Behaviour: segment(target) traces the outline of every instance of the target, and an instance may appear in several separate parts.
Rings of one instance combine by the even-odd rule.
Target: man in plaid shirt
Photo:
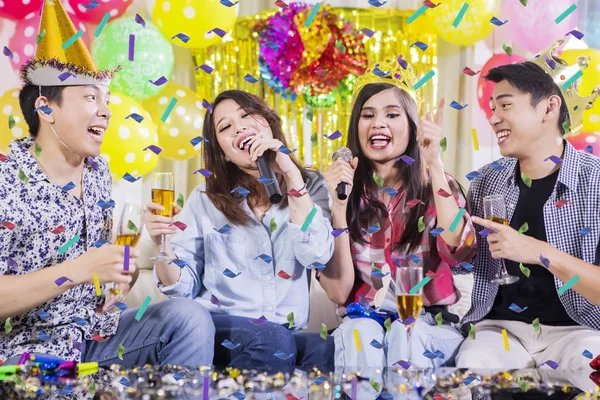
[[[468,334],[456,358],[457,367],[484,368],[530,368],[546,364],[559,370],[589,368],[590,357],[600,354],[600,252],[600,159],[576,150],[562,135],[580,129],[584,108],[593,102],[598,92],[584,98],[554,84],[574,74],[579,68],[571,69],[548,52],[527,62],[502,66],[491,70],[485,78],[496,83],[491,102],[493,113],[490,123],[494,130],[503,158],[480,169],[469,190],[468,199],[478,234],[488,240],[479,240],[473,268],[475,276],[471,308],[461,323],[464,334]],[[506,201],[509,226],[484,220],[483,197],[502,194]],[[501,259],[505,260],[507,272],[520,278],[516,283],[501,285],[490,282],[501,273]],[[574,384],[591,382],[581,370],[569,378]],[[505,329],[508,344],[502,335]]]

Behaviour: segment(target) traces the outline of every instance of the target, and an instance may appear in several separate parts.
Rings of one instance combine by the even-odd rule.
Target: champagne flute
[[[503,195],[493,195],[484,197],[483,201],[484,209],[484,218],[507,226],[509,221],[508,220],[505,199]],[[503,259],[500,259],[501,267],[501,274],[496,276],[491,282],[501,285],[513,284],[519,280],[519,276],[510,275],[507,270]]]
[[[134,247],[138,244],[144,224],[144,219],[143,217],[144,209],[138,205],[127,203],[125,203],[120,216],[117,228],[117,236],[115,244],[123,246],[127,245]],[[121,301],[124,297],[117,283],[113,283],[111,288],[109,290],[109,300],[113,300]]]
[[[153,214],[171,218],[173,215],[173,211],[175,199],[174,184],[174,176],[172,172],[162,172],[158,173],[154,173],[152,179],[152,202],[156,203],[164,207],[163,211],[153,210]],[[161,239],[161,249],[159,255],[150,259],[150,260],[155,262],[162,261],[172,261],[173,259],[166,251],[165,234],[162,234]]]
[[[411,350],[410,335],[411,329],[421,313],[423,303],[422,299],[423,291],[421,286],[418,290],[413,290],[423,279],[423,268],[420,266],[397,267],[395,279],[396,283],[396,303],[400,319],[405,327],[407,334],[407,339],[408,347],[407,347],[409,363],[411,359]]]

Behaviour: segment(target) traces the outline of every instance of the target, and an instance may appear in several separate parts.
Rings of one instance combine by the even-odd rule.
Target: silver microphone
[[[350,149],[346,147],[339,147],[334,153],[332,157],[333,162],[337,161],[338,159],[349,163],[352,161],[353,155]],[[346,200],[348,196],[348,188],[346,182],[341,182],[337,185],[336,190],[337,196],[339,200]]]

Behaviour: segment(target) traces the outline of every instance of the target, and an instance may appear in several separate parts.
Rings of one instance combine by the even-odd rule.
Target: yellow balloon
[[[9,145],[12,140],[19,139],[29,135],[29,129],[21,111],[19,103],[19,96],[20,88],[5,91],[0,98],[0,153],[7,154],[9,149]]]
[[[432,9],[427,9],[424,15],[429,19],[429,24],[433,26],[440,37],[449,42],[458,45],[465,46],[469,46],[486,37],[490,34],[495,27],[490,21],[491,17],[498,16],[499,3],[495,0],[482,0],[467,2],[464,0],[445,0],[438,6]],[[453,24],[465,4],[469,4],[462,18],[455,28]]]
[[[586,49],[582,50],[567,50],[562,53],[560,58],[564,59],[570,65],[577,63],[577,58],[581,56],[586,57],[590,57],[589,66],[583,72],[583,76],[577,90],[581,96],[586,96],[590,94],[596,86],[600,86],[600,51],[593,49]],[[592,109],[584,111],[582,132],[600,132],[600,99],[597,98]]]
[[[190,140],[202,134],[202,127],[204,116],[204,110],[200,99],[195,92],[177,84],[169,82],[158,95],[143,101],[142,105],[150,114],[158,126],[158,134],[160,146],[162,148],[161,157],[179,160],[186,160],[197,155],[199,151],[195,149]],[[161,118],[172,98],[177,99],[176,105],[164,123]]]
[[[158,156],[149,150],[143,150],[148,146],[153,145],[158,146],[158,136],[156,132],[156,126],[148,112],[135,100],[122,94],[112,93],[110,106],[112,116],[109,127],[104,137],[101,156],[107,161],[114,179],[120,179],[127,173],[137,178],[148,173],[156,167]],[[131,113],[135,113],[145,118],[139,123],[131,117],[126,119]]]
[[[219,0],[156,0],[152,13],[152,19],[166,37],[177,45],[189,48],[201,48],[220,43],[222,39],[213,32],[208,33],[215,28],[219,28],[226,32],[230,31],[233,27],[237,18],[237,6],[228,7],[221,4]],[[170,39],[180,33],[187,35],[190,39],[185,43],[177,38]]]

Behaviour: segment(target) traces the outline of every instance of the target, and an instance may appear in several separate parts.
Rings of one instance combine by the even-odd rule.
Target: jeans
[[[216,330],[215,341],[214,363],[216,367],[223,367],[228,366],[240,369],[251,369],[266,370],[270,372],[291,372],[296,368],[307,371],[315,367],[326,372],[333,371],[334,365],[334,343],[333,338],[329,337],[325,340],[317,333],[294,332],[279,324],[268,322],[257,326],[251,322],[251,318],[235,316],[224,314],[212,314],[214,325]],[[235,348],[230,349],[222,344],[226,341],[231,342]]]

